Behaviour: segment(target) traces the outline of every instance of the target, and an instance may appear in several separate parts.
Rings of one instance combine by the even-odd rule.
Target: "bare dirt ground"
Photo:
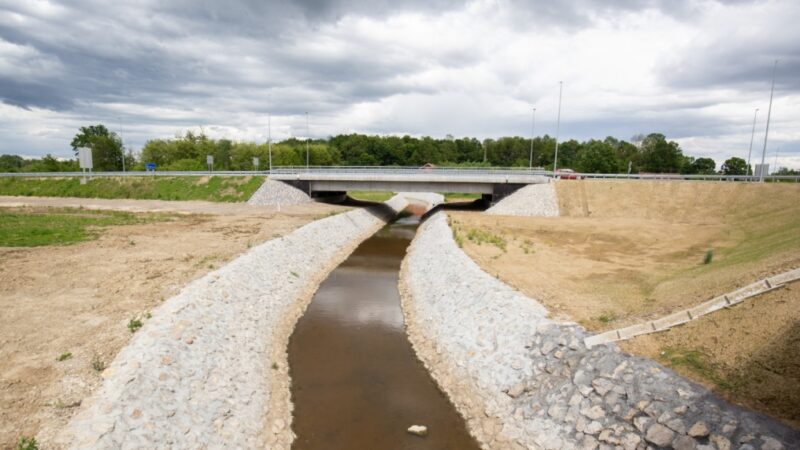
[[[487,271],[544,303],[555,316],[574,320],[594,331],[618,328],[696,304],[770,275],[800,266],[800,186],[793,184],[767,184],[599,181],[563,181],[556,184],[562,218],[538,218],[490,216],[472,212],[450,212],[452,223],[465,251]],[[797,353],[797,329],[800,323],[800,287],[794,287],[747,301],[742,305],[666,333],[639,338],[624,345],[629,351],[649,356],[686,373],[693,378],[727,392],[730,399],[748,404],[790,422],[797,420],[796,411],[800,410],[800,357]],[[763,383],[767,377],[751,368],[756,364],[769,369],[772,383]],[[681,358],[668,358],[673,353],[690,352],[688,362]],[[770,299],[781,299],[787,308],[770,307]],[[708,250],[714,251],[711,264],[702,263]],[[749,376],[760,377],[760,382],[742,382]],[[760,339],[745,337],[757,329]],[[701,325],[714,321],[713,328]],[[787,398],[794,410],[787,409]]]
[[[105,228],[96,240],[69,246],[51,246],[28,248],[0,248],[0,429],[0,448],[12,448],[21,435],[38,436],[44,447],[69,419],[77,407],[102,381],[100,367],[110,362],[132,335],[127,326],[132,317],[146,321],[148,311],[179,291],[185,284],[224,264],[252,246],[289,232],[306,223],[347,208],[319,204],[285,207],[279,212],[274,208],[222,203],[0,197],[0,207],[27,205],[119,209],[131,211],[172,211],[176,213],[172,221]],[[72,356],[62,361],[55,360],[66,352]]]

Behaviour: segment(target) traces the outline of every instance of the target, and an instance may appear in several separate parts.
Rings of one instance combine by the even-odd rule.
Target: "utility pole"
[[[270,174],[271,176],[272,168],[272,152],[271,131],[271,112],[268,116],[268,146],[269,164],[269,168]]]
[[[749,149],[747,162],[746,175],[751,175],[751,157],[752,149],[754,138],[754,134],[757,114],[760,108],[755,108],[753,123],[752,128],[750,145]]]
[[[531,136],[530,149],[529,166],[529,170],[532,170],[533,144],[535,125],[535,115],[536,109],[534,106],[532,109],[532,121]]]
[[[305,113],[306,117],[306,123],[307,127],[306,134],[307,135],[306,142],[306,162],[307,172],[309,169],[309,143],[310,139],[309,128],[309,119],[308,112]]]
[[[557,128],[555,138],[555,153],[554,158],[553,173],[555,177],[557,169],[557,160],[559,139],[560,125],[561,105],[562,101],[563,81],[559,81],[559,102],[557,120]]]
[[[773,67],[771,90],[768,112],[765,135],[764,144],[762,152],[762,162],[761,160],[762,167],[759,179],[760,183],[764,181],[764,165],[767,145],[768,139],[769,128],[771,116],[771,109],[773,100],[775,79],[775,74],[778,60],[776,60]]]

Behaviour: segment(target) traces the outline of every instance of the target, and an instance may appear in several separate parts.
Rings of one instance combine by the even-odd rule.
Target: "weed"
[[[95,354],[92,359],[91,364],[93,369],[97,372],[101,372],[106,369],[106,365],[105,363],[101,358],[99,354]]]
[[[56,361],[61,362],[66,360],[72,358],[72,353],[70,352],[66,352],[64,353],[63,353],[56,358]]]
[[[21,436],[16,446],[16,450],[38,450],[38,443],[35,438],[36,437]]]
[[[714,254],[712,249],[711,251],[711,249],[707,251],[704,257],[703,264],[709,264],[712,262]]]
[[[131,241],[130,239],[128,243],[129,245],[130,246],[134,246],[136,245],[135,240],[134,242],[131,238]]]
[[[147,319],[150,319],[152,316],[153,315],[149,312],[148,311],[145,315],[146,320]]]
[[[127,328],[129,329],[131,333],[135,333],[137,330],[141,328],[143,324],[141,320],[134,318],[130,320],[128,324],[127,323]]]
[[[598,317],[598,321],[602,323],[607,324],[616,320],[617,318],[616,314],[610,313],[604,313]]]
[[[478,229],[470,229],[467,234],[467,239],[479,245],[487,243],[495,246],[504,252],[506,251],[507,243],[506,239],[499,235],[497,235],[487,231]]]
[[[292,271],[291,270],[290,274],[295,277],[298,278],[299,276],[296,272]]]
[[[274,370],[278,370],[279,367],[277,363],[273,362],[271,366],[272,369]]]
[[[732,383],[717,374],[715,370],[704,362],[702,353],[696,350],[692,350],[673,348],[663,348],[660,353],[660,358],[668,362],[673,367],[681,367],[695,373],[712,382],[721,388],[730,389],[734,387]]]

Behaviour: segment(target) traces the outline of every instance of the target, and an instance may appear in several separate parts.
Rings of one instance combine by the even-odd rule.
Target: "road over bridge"
[[[362,167],[281,167],[272,169],[270,176],[273,180],[280,180],[314,196],[321,197],[339,194],[349,191],[435,192],[481,193],[485,199],[495,202],[524,186],[530,184],[548,183],[551,179],[546,175],[553,173],[518,169],[450,168]]]

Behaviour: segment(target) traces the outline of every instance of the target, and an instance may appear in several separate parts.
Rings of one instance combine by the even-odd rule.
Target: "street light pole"
[[[752,128],[750,145],[749,149],[747,162],[746,175],[751,175],[751,159],[752,149],[754,138],[754,134],[757,114],[760,108],[755,108],[753,123]]]
[[[306,142],[306,160],[307,172],[309,169],[309,142],[310,138],[309,129],[309,119],[308,112],[306,112],[306,123],[307,127],[306,134],[307,135]]]
[[[123,173],[126,171],[125,162],[124,143],[122,129],[122,122],[121,117],[122,116],[118,117],[119,123],[119,129],[121,146],[122,158],[122,169]]]
[[[762,182],[764,181],[764,165],[767,145],[768,139],[769,128],[771,116],[771,109],[773,100],[775,79],[775,74],[778,60],[776,60],[773,67],[772,79],[770,99],[769,105],[768,112],[765,135],[764,144],[762,152],[762,162],[761,160],[762,168],[760,174],[759,181]]]
[[[535,125],[535,117],[536,107],[532,108],[532,119],[531,138],[530,147],[529,166],[529,170],[532,170],[533,144]]]
[[[269,164],[269,168],[270,174],[271,176],[272,166],[272,152],[271,131],[271,114],[269,114],[268,117],[268,144]]]
[[[555,177],[557,169],[557,160],[559,139],[561,107],[562,99],[563,85],[563,81],[559,81],[559,102],[557,118],[557,127],[555,139],[555,153],[554,158],[553,173]]]

